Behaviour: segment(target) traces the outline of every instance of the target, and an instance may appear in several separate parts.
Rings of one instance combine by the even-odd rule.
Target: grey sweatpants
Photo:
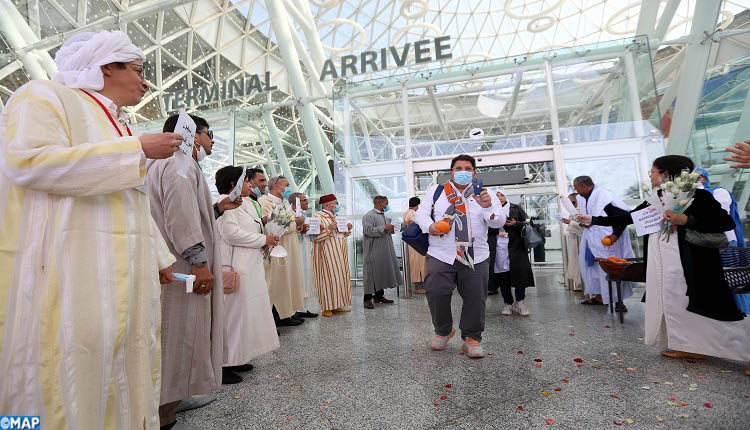
[[[489,260],[474,265],[474,271],[467,266],[457,261],[450,265],[428,255],[426,259],[426,273],[425,282],[426,296],[430,310],[436,334],[440,336],[450,335],[453,327],[453,322],[451,308],[451,301],[453,290],[457,288],[463,302],[459,327],[461,331],[461,337],[464,341],[467,337],[480,341],[485,325],[485,309],[487,294],[487,285],[489,274]]]

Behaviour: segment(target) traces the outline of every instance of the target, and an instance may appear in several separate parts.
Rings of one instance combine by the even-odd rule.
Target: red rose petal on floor
[[[447,384],[446,383],[445,388],[451,388],[452,386],[452,384]]]
[[[684,406],[683,407],[688,405],[688,404],[683,402],[679,402],[680,406]]]
[[[433,405],[437,407],[439,404],[438,402],[434,402]]]
[[[698,376],[699,379],[705,380],[706,378],[706,376]]]
[[[549,418],[544,421],[549,425],[551,425],[555,424],[555,423],[554,419]]]
[[[487,353],[488,356],[494,356],[494,353]]]
[[[607,325],[605,325],[604,328],[611,328],[611,326]]]
[[[540,365],[536,365],[535,368],[540,369],[543,367]]]
[[[573,336],[576,334],[572,333],[569,333],[569,336]]]
[[[669,399],[667,400],[673,401],[677,401],[677,398],[675,396],[671,396],[667,398]]]
[[[566,383],[570,382],[566,379],[562,379],[561,382]]]
[[[618,399],[619,397],[617,395],[612,394],[609,396],[615,399]]]
[[[440,397],[440,400],[446,400],[447,398],[447,396],[443,395]]]
[[[560,390],[561,392],[561,388],[560,387],[556,387],[554,390],[559,392]]]
[[[575,357],[574,362],[578,363],[582,363],[584,361],[580,358],[576,358]]]
[[[535,358],[534,361],[537,362],[541,362],[544,360],[537,358]]]
[[[519,411],[523,411],[524,409],[525,408],[521,405],[520,405],[515,408]]]
[[[520,350],[516,353],[520,355],[523,354],[523,351]]]
[[[710,403],[706,403],[703,405],[707,408],[713,408],[713,405]]]
[[[623,424],[619,422],[615,420],[616,421],[613,421],[614,424],[618,426],[620,426]]]
[[[577,368],[578,367],[580,368],[584,366],[581,364],[577,364]]]

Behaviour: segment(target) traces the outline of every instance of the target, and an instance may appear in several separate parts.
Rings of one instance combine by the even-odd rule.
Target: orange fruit
[[[612,245],[612,241],[611,238],[607,237],[606,237],[601,240],[601,243],[606,246],[610,246]]]
[[[614,263],[617,263],[618,257],[615,256],[611,256],[607,258],[607,261]]]
[[[451,228],[449,223],[445,221],[437,221],[439,222],[435,223],[435,228],[439,231],[443,233],[447,233],[449,232]]]

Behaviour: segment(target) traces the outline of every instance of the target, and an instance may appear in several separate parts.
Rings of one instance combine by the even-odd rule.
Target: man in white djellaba
[[[611,256],[622,258],[633,258],[634,255],[626,225],[621,225],[613,227],[595,226],[585,228],[582,236],[579,253],[579,264],[586,294],[591,297],[581,303],[587,305],[608,304],[613,300],[616,304],[616,309],[627,313],[623,300],[632,295],[632,282],[622,282],[622,297],[609,298],[606,275],[594,258],[601,258],[605,259]],[[577,193],[578,210],[580,214],[596,216],[619,216],[629,212],[630,208],[611,191],[601,186],[595,185],[592,179],[588,176],[580,176],[574,179],[573,187]],[[609,246],[603,244],[602,239],[612,235],[619,239]]]
[[[78,33],[66,41],[54,56],[58,71],[51,81],[35,80],[20,87],[8,101],[0,119],[0,271],[0,415],[39,415],[44,428],[97,429],[151,429],[159,427],[160,365],[159,351],[160,283],[174,281],[171,266],[175,261],[151,216],[148,197],[136,188],[144,185],[146,159],[170,158],[181,142],[180,136],[170,132],[133,137],[121,108],[138,104],[148,88],[143,76],[144,54],[121,32]]]

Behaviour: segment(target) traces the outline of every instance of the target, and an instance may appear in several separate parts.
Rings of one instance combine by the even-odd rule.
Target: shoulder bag
[[[413,222],[404,229],[401,236],[403,241],[405,242],[421,255],[426,255],[429,247],[429,233],[423,233],[417,222]],[[434,206],[440,195],[443,192],[444,186],[440,184],[434,192],[431,214],[432,219],[434,216]]]
[[[231,294],[237,291],[239,287],[239,274],[234,270],[233,265],[233,260],[234,246],[232,246],[230,265],[222,265],[222,276],[223,282],[224,294]]]
[[[690,244],[696,246],[708,248],[721,248],[729,246],[729,241],[724,233],[710,233],[700,232],[690,229],[686,229],[685,241]]]

